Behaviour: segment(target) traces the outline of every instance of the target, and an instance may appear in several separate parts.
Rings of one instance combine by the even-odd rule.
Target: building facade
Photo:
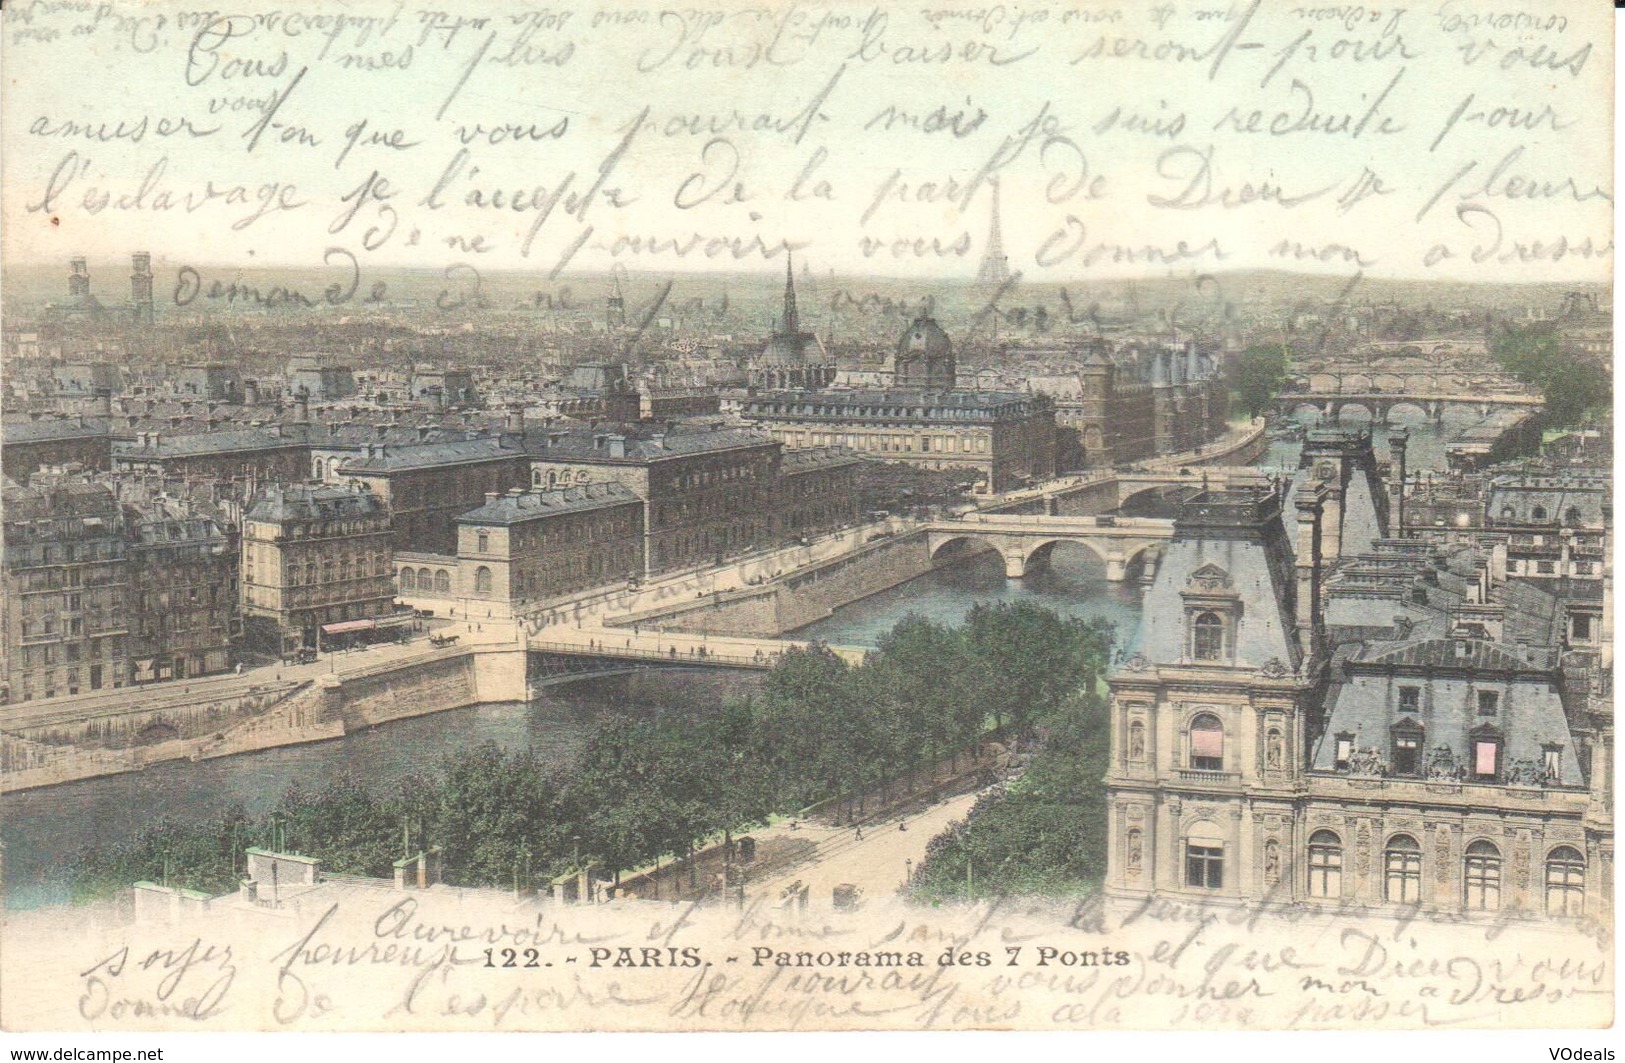
[[[773,545],[780,528],[774,513],[780,475],[780,445],[768,436],[737,430],[700,430],[683,432],[644,432],[632,435],[602,431],[551,432],[527,439],[533,488],[545,491],[602,482],[618,483],[643,501],[644,575],[651,575],[703,564]]]
[[[393,619],[395,581],[391,558],[392,532],[389,507],[379,496],[358,486],[274,485],[263,490],[247,508],[243,522],[241,571],[242,611],[246,640],[261,652],[284,654],[300,648],[321,648],[326,638],[375,625],[379,619]]]
[[[1201,494],[1181,505],[1174,536],[1147,597],[1140,640],[1113,676],[1107,893],[1124,902],[1155,895],[1240,905],[1264,902],[1394,913],[1417,909],[1493,919],[1506,910],[1569,918],[1606,913],[1612,893],[1612,717],[1595,653],[1564,651],[1553,596],[1523,581],[1499,582],[1472,553],[1386,537],[1386,511],[1362,489],[1369,439],[1350,438],[1340,449],[1324,438],[1295,483]]]
[[[958,391],[934,392],[893,389],[878,391],[829,391],[768,393],[750,398],[741,415],[791,449],[838,445],[872,460],[906,463],[933,470],[963,470],[968,478],[979,480],[985,490],[997,492],[1055,476],[1057,443],[1053,404],[1047,396],[1015,393]]]
[[[140,682],[193,678],[225,671],[235,663],[234,647],[242,634],[239,581],[240,555],[237,531],[212,509],[176,499],[156,498],[125,504],[125,520],[129,535],[130,609],[133,623],[127,640],[133,679]]]
[[[123,512],[111,489],[74,471],[38,471],[25,487],[9,480],[4,487],[4,594],[0,598],[0,629],[5,634],[0,663],[6,701],[27,701],[126,686],[130,676],[130,570]]]
[[[492,495],[485,504],[458,517],[457,594],[465,616],[507,618],[524,615],[528,607],[575,592],[626,581],[644,571],[643,500],[618,482],[600,482],[548,491],[516,491],[504,496]],[[411,593],[403,578],[401,593]]]
[[[341,463],[338,472],[343,479],[364,485],[387,504],[393,516],[394,542],[397,549],[454,555],[457,541],[456,522],[459,515],[481,504],[488,493],[502,494],[527,485],[527,454],[495,437],[403,446],[369,445],[363,455]]]

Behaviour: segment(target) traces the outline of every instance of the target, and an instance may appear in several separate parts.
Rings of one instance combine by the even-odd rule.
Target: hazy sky
[[[1026,4],[989,7],[977,18],[849,4],[660,8],[474,6],[458,17],[375,0],[195,15],[174,4],[113,2],[98,16],[8,5],[4,17],[4,252],[14,264],[152,250],[161,272],[183,265],[440,266],[466,261],[492,269],[780,269],[786,243],[821,270],[906,276],[973,275],[985,251],[997,178],[1007,263],[1031,279],[1053,280],[1267,268],[1476,280],[1605,279],[1611,274],[1611,14],[1603,4],[1521,2],[1516,9],[1452,0],[1423,9],[1318,7],[1268,0],[1200,15],[1215,4]]]

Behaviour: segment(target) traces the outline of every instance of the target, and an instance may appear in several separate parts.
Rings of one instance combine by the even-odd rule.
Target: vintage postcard
[[[1336,4],[1294,0],[1049,0],[936,7],[855,0],[418,5],[406,0],[301,0],[204,8],[179,0],[25,0],[3,8],[3,556],[0,560],[0,1027],[13,1034],[250,1031],[1596,1030],[1614,1022],[1612,596],[1613,24],[1601,0]]]

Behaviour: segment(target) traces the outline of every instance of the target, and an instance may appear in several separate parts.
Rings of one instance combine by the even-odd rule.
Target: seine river
[[[533,747],[550,764],[565,764],[576,753],[597,716],[612,712],[699,708],[756,679],[746,676],[676,677],[657,674],[588,681],[550,689],[535,702],[477,706],[403,721],[342,739],[197,763],[177,762],[134,773],[0,797],[0,842],[4,843],[3,883],[6,907],[29,907],[65,899],[61,867],[87,844],[135,837],[144,826],[164,818],[209,817],[239,803],[253,813],[268,811],[289,785],[318,786],[347,772],[383,786],[408,773],[434,768],[457,751],[488,741],[507,748]],[[1020,580],[1005,580],[1000,559],[987,554],[919,578],[846,607],[797,633],[838,644],[871,645],[905,615],[916,613],[946,624],[958,623],[976,603],[1030,601],[1067,616],[1104,618],[1116,624],[1120,644],[1131,638],[1139,622],[1141,587],[1137,582],[1107,583],[1102,564],[1084,549],[1057,545],[1049,564]],[[1412,467],[1442,467],[1444,442],[1469,421],[1447,421],[1443,433],[1431,425],[1411,425]],[[1267,469],[1296,465],[1297,444],[1279,441],[1259,464]]]

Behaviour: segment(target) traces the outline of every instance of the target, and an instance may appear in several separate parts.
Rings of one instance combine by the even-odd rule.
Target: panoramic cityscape
[[[1128,911],[1154,897],[1369,913],[1400,910],[1607,925],[1613,878],[1611,319],[1604,287],[1364,281],[1263,272],[1082,285],[1024,284],[1003,258],[996,206],[975,281],[841,277],[799,257],[759,274],[583,274],[565,285],[522,274],[397,272],[364,305],[323,304],[319,276],[260,269],[211,285],[188,267],[158,279],[148,253],[19,270],[6,290],[0,769],[5,904],[13,909],[131,897],[137,907],[273,906],[340,881],[481,889],[568,906],[646,899],[790,908],[898,896],[929,904],[1010,895],[1093,898]]]

